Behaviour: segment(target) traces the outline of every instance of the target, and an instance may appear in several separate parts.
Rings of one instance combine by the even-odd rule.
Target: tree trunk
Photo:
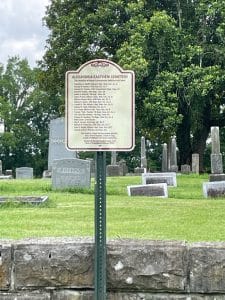
[[[177,144],[179,151],[179,160],[178,165],[180,166],[183,164],[190,164],[191,160],[190,161],[191,153],[191,149],[192,151],[190,137],[191,123],[189,109],[187,103],[184,101],[183,103],[179,105],[178,112],[178,113],[183,115],[182,123],[178,125],[177,132],[176,131],[177,137]]]
[[[206,141],[208,137],[210,129],[210,126],[206,126],[208,127],[204,127],[202,130],[196,131],[193,137],[193,153],[198,153],[199,155],[199,169],[200,173],[204,173],[205,169],[204,171],[203,159],[204,153],[206,146]]]

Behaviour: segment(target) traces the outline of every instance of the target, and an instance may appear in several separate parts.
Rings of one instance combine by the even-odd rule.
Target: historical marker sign
[[[68,71],[66,74],[66,110],[67,122],[66,131],[67,145],[68,149],[73,150],[100,151],[131,151],[134,147],[134,72],[121,69],[118,65],[108,60],[100,59],[96,59],[83,64],[77,71]]]
[[[71,150],[96,151],[96,173],[95,196],[95,291],[94,300],[106,300],[106,155],[105,151],[131,151],[134,147],[134,75],[133,71],[126,71],[122,69],[116,64],[110,61],[102,59],[96,59],[83,64],[77,71],[68,71],[66,74],[66,147]]]

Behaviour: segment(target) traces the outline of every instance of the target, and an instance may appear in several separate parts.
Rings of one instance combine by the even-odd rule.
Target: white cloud
[[[6,64],[8,57],[18,55],[22,58],[27,58],[31,66],[35,66],[35,61],[41,59],[44,52],[45,41],[47,37],[48,33],[47,29],[43,25],[42,19],[45,14],[46,7],[49,3],[49,0],[0,0],[0,16],[1,14],[0,23],[0,63]]]

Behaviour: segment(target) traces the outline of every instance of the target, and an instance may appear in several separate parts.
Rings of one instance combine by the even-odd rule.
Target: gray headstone
[[[190,165],[186,164],[182,165],[181,166],[181,173],[184,174],[190,174],[190,168],[191,170]]]
[[[147,166],[146,151],[145,139],[146,138],[142,136],[141,139],[141,168],[145,168],[146,170]]]
[[[222,155],[220,152],[220,142],[219,131],[219,127],[211,127],[211,144],[212,148],[211,157],[211,173],[214,174],[219,174],[223,173],[223,166],[222,159]]]
[[[146,169],[145,168],[137,167],[133,169],[135,170],[134,171],[135,175],[139,175],[145,172]]]
[[[154,197],[158,197],[167,198],[168,196],[167,184],[165,183],[161,183],[157,184],[142,185],[138,185],[128,186],[127,188],[129,197],[130,196],[143,196]]]
[[[0,180],[6,180],[14,178],[11,176],[13,175],[0,175]]]
[[[75,159],[60,159],[54,160],[52,168],[52,188],[55,189],[63,189],[77,187],[86,188],[90,188],[91,181],[90,166],[90,162],[91,161],[74,158]]]
[[[19,167],[21,168],[16,168],[16,179],[33,179],[33,168],[29,167]]]
[[[13,170],[12,169],[8,169],[6,170],[5,171],[5,175],[8,176],[13,176]]]
[[[165,172],[163,173],[143,173],[142,176],[142,183],[143,185],[150,184],[161,183],[165,183],[169,186],[177,187],[176,173],[174,172]]]
[[[120,170],[120,176],[125,176],[128,172],[128,168],[126,164],[126,161],[124,160],[120,160],[118,163]]]
[[[167,172],[168,170],[168,156],[167,145],[165,142],[162,147],[163,148],[162,151],[162,172]]]
[[[116,165],[117,163],[117,155],[116,151],[112,151],[111,154],[111,165]]]
[[[219,174],[223,173],[223,167],[222,158],[222,154],[211,154],[211,173],[214,174]]]
[[[70,151],[66,148],[65,143],[65,119],[66,118],[62,117],[50,121],[49,138],[48,162],[48,170],[51,170],[53,163],[54,159],[61,159],[68,158],[66,159],[75,158],[77,156],[75,151]]]
[[[0,204],[10,201],[10,202],[25,203],[36,204],[40,204],[46,202],[48,200],[48,196],[0,196]]]
[[[192,153],[192,173],[199,174],[199,155],[198,153],[194,153],[193,155]]]
[[[215,198],[218,197],[224,197],[225,195],[225,181],[216,181],[214,182],[203,182],[203,193],[204,197],[208,198],[209,197]]]
[[[170,166],[170,171],[175,172],[179,171],[178,170],[177,159],[177,148],[176,139],[174,136],[171,140],[171,151]]]
[[[42,176],[44,178],[51,178],[51,171],[49,170],[44,170]]]
[[[90,161],[91,176],[91,177],[95,177],[96,167],[95,159],[91,158],[86,158],[86,160]]]
[[[215,126],[212,126],[211,129],[211,145],[212,149],[211,153],[214,154],[220,154],[220,142],[219,131],[219,127]]]
[[[106,175],[109,176],[120,176],[120,169],[119,165],[107,165],[106,168]]]
[[[209,176],[209,180],[210,182],[219,181],[225,181],[225,174],[210,174]]]

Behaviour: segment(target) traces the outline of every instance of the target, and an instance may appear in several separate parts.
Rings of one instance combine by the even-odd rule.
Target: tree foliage
[[[47,164],[48,130],[48,124],[52,114],[49,110],[48,98],[45,92],[42,91],[38,85],[38,78],[40,71],[37,69],[31,69],[28,64],[27,60],[22,60],[17,57],[13,57],[9,59],[5,69],[1,65],[0,74],[0,118],[4,120],[5,132],[0,135],[0,156],[3,162],[3,169],[15,169],[16,167],[27,166],[32,166],[37,174],[39,176]]]
[[[64,101],[64,73],[70,69],[77,69],[80,65],[88,60],[96,58],[105,58],[112,59],[126,69],[134,69],[136,76],[136,129],[138,136],[143,134],[155,143],[167,142],[170,136],[176,134],[180,153],[180,163],[190,163],[191,154],[195,152],[200,153],[201,171],[203,171],[203,156],[210,126],[225,126],[224,94],[225,18],[225,0],[218,1],[198,0],[175,1],[119,0],[98,1],[60,0],[52,0],[45,17],[45,22],[51,32],[47,44],[47,49],[41,65],[43,70],[42,77],[43,84],[50,94],[54,95],[58,108]]]

